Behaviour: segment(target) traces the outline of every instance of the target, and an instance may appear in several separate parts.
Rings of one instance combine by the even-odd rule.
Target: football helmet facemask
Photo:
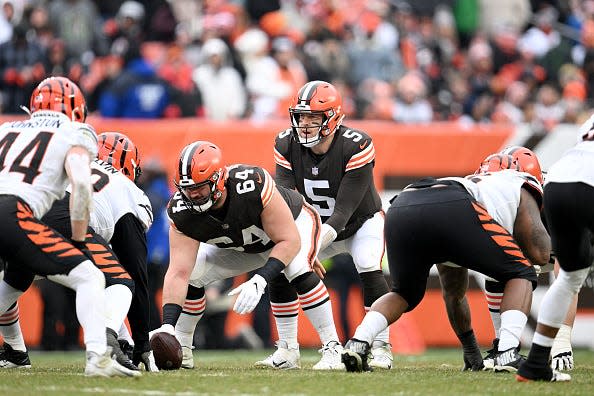
[[[543,184],[544,179],[540,164],[536,155],[534,152],[527,148],[522,146],[511,146],[502,150],[501,153],[510,155],[516,159],[522,170],[522,171],[530,174],[538,180],[540,184]]]
[[[87,115],[87,110],[86,101],[79,87],[73,82],[67,78],[63,77],[49,77],[40,82],[38,86],[33,91],[30,100],[29,112],[32,114],[38,111],[45,110],[49,110],[59,112],[64,114],[73,121],[81,122],[85,122]]]
[[[342,110],[342,99],[340,94],[336,88],[330,83],[322,81],[312,81],[307,83],[299,89],[297,95],[293,97],[289,108],[293,137],[296,141],[306,147],[312,147],[318,144],[321,140],[335,132],[341,124],[344,117]],[[300,119],[303,114],[321,115],[321,124],[316,126],[300,126]],[[308,129],[317,128],[315,135],[309,136]],[[299,133],[302,130],[303,134]]]
[[[141,173],[140,160],[140,156],[137,148],[133,142],[125,135],[119,132],[106,132],[98,135],[98,151],[97,158],[111,165],[115,168],[119,170],[127,177],[134,182],[136,182]]]
[[[228,175],[227,170],[223,163],[221,150],[215,144],[205,141],[197,141],[183,148],[180,154],[175,176],[174,183],[180,192],[183,199],[188,209],[200,212],[204,212],[210,209],[222,196],[225,189],[225,185]],[[201,197],[191,197],[195,194],[192,194],[206,185],[208,186],[209,194]]]

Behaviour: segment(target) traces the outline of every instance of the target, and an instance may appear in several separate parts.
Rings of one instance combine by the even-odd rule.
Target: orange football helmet
[[[534,152],[527,148],[522,146],[511,146],[502,150],[501,153],[510,155],[516,159],[522,170],[522,171],[530,174],[536,178],[543,185],[544,179],[540,164],[536,155]]]
[[[475,172],[475,174],[481,174],[491,172],[495,172],[507,169],[521,171],[521,167],[517,160],[513,157],[511,155],[499,153],[495,153],[486,157],[481,163],[479,167]]]
[[[79,87],[73,82],[67,78],[63,77],[50,77],[43,80],[33,91],[30,100],[30,105],[29,109],[31,114],[41,110],[49,110],[63,113],[73,121],[85,122],[87,115],[87,110],[86,101]]]
[[[301,144],[307,147],[311,147],[317,144],[324,138],[335,132],[341,124],[344,117],[342,110],[342,99],[340,94],[336,88],[330,83],[323,81],[312,81],[305,84],[292,99],[289,111],[294,139]],[[307,131],[308,127],[299,126],[300,116],[303,114],[321,115],[322,120],[315,135],[311,137],[304,137],[298,132],[301,130]]]
[[[119,132],[105,132],[98,135],[98,153],[97,158],[111,165],[120,171],[131,180],[135,183],[141,172],[139,151],[133,142],[125,135]]]
[[[174,183],[180,192],[184,201],[189,209],[204,212],[211,208],[222,196],[225,189],[225,183],[228,176],[227,169],[223,162],[222,153],[218,146],[210,142],[204,141],[197,141],[187,146],[181,151],[175,175]],[[210,194],[207,196],[198,200],[191,198],[191,192],[203,186],[209,184]]]

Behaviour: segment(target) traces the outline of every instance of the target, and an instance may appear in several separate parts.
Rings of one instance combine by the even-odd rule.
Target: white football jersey
[[[50,208],[54,202],[64,196],[68,180],[64,164],[67,152],[74,146],[82,146],[88,150],[92,159],[97,155],[97,137],[94,131],[88,128],[81,128],[81,123],[73,122],[64,114],[52,111],[38,111],[33,114],[29,120],[6,122],[0,126],[0,194],[7,194],[19,196],[30,206],[37,218],[41,218]]]
[[[97,233],[107,241],[111,241],[116,223],[127,213],[133,214],[144,226],[146,232],[151,225],[153,220],[151,204],[146,194],[121,172],[103,161],[96,159],[91,165],[94,192],[93,197],[93,207],[89,224]]]
[[[443,178],[460,182],[472,196],[487,209],[488,213],[502,226],[511,234],[513,234],[515,220],[520,202],[521,192],[521,188],[526,184],[542,196],[542,187],[538,181],[530,174],[506,169],[506,170],[478,175],[470,175],[465,178],[453,177]]]

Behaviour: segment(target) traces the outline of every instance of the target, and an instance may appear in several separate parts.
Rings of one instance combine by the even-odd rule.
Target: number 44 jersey
[[[95,132],[84,124],[73,122],[63,114],[51,111],[38,111],[27,120],[3,123],[0,127],[0,194],[8,194],[18,196],[30,206],[37,218],[41,218],[50,208],[54,202],[64,196],[68,180],[64,164],[67,152],[74,146],[80,146],[88,149],[91,159],[97,155],[97,138]]]

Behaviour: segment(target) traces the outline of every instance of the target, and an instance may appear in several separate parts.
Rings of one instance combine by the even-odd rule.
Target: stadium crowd
[[[419,2],[400,0],[347,1],[343,0],[203,0],[94,1],[90,0],[3,0],[0,16],[0,83],[2,113],[18,113],[35,86],[46,76],[63,74],[79,85],[88,99],[90,111],[109,117],[159,118],[164,117],[204,117],[217,120],[244,118],[258,119],[285,118],[289,101],[295,90],[310,80],[327,80],[339,88],[345,101],[343,111],[351,118],[392,120],[405,123],[438,121],[530,123],[537,132],[545,132],[558,123],[583,121],[594,100],[594,1],[518,0],[431,0]]]

